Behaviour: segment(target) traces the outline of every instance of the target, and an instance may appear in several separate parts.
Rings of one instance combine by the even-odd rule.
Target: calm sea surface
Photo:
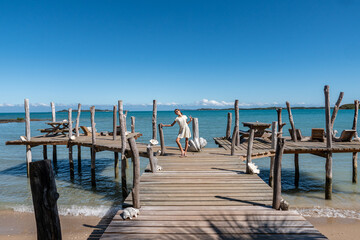
[[[304,216],[331,216],[360,218],[360,184],[352,184],[352,154],[333,154],[333,201],[324,201],[325,163],[325,159],[307,154],[300,154],[300,181],[299,188],[294,188],[294,166],[293,155],[284,155],[282,170],[282,178],[283,196],[290,203],[292,208],[297,208]],[[97,178],[97,186],[96,190],[91,189],[90,174],[90,155],[88,149],[84,149],[82,153],[82,175],[77,174],[76,148],[74,153],[75,161],[75,181],[71,182],[69,176],[68,152],[65,146],[58,146],[58,169],[56,169],[56,183],[60,196],[58,203],[60,213],[76,215],[80,214],[101,216],[112,206],[117,206],[122,202],[121,195],[121,183],[114,178],[113,163],[113,152],[101,152],[97,154],[96,166]],[[32,211],[32,201],[28,178],[26,177],[25,146],[5,146],[5,141],[19,139],[19,136],[24,135],[25,123],[7,123],[0,125],[0,209],[13,209],[17,211]],[[225,135],[227,111],[197,111],[184,111],[184,114],[199,118],[200,136],[208,141],[207,147],[217,147],[212,138]],[[293,110],[295,126],[301,130],[303,135],[308,137],[311,133],[311,128],[325,128],[324,110],[319,109],[303,110]],[[146,143],[151,139],[151,122],[152,112],[128,112],[127,126],[130,126],[130,116],[136,116],[136,130],[144,135],[138,141]],[[240,122],[257,121],[270,123],[277,120],[276,110],[240,110]],[[334,127],[339,133],[344,129],[351,129],[354,114],[353,110],[340,110]],[[95,118],[97,130],[102,131],[112,131],[112,112],[97,112]],[[171,128],[165,128],[164,132],[166,145],[176,146],[175,141],[177,135],[178,125]],[[269,158],[253,160],[261,170],[260,176],[267,182],[269,173]],[[173,111],[159,111],[158,116],[158,123],[172,123],[175,117]],[[37,129],[46,127],[45,123],[33,121],[31,125],[32,136],[41,135]],[[0,119],[24,117],[24,113],[0,113]],[[33,151],[33,161],[42,160],[42,147],[35,147]],[[82,113],[80,125],[90,126],[90,113]],[[52,113],[32,113],[30,118],[39,118],[50,119]],[[288,135],[289,124],[286,109],[283,113],[283,121],[287,123],[284,130],[285,135]],[[57,113],[57,120],[67,119],[67,113]],[[141,158],[141,170],[143,171],[149,160]],[[52,157],[52,148],[48,146],[48,157]],[[128,168],[128,176],[131,176],[132,169]],[[73,118],[77,117],[75,112]]]

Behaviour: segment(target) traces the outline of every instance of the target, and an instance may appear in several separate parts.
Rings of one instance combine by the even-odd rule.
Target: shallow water
[[[325,159],[307,154],[300,154],[300,181],[298,190],[294,186],[294,165],[293,155],[285,155],[282,164],[282,188],[284,198],[295,208],[305,214],[334,215],[359,218],[360,206],[360,191],[359,184],[352,184],[352,157],[350,152],[349,154],[333,154],[333,200],[329,201],[324,200],[325,165]],[[90,178],[90,154],[88,148],[82,148],[82,170],[81,174],[77,172],[76,148],[74,148],[75,176],[74,181],[70,182],[68,158],[68,152],[65,146],[58,146],[58,167],[55,171],[57,188],[60,195],[58,203],[60,213],[64,215],[69,214],[75,215],[79,214],[101,216],[112,206],[118,206],[121,202],[121,185],[118,179],[114,179],[113,158],[113,152],[101,152],[97,154],[96,166],[97,178],[97,188],[92,190]],[[5,146],[5,141],[17,139],[25,132],[25,123],[9,123],[0,125],[0,209],[14,209],[18,211],[32,211],[32,202],[28,179],[26,175],[25,146]],[[200,136],[205,138],[208,142],[207,147],[217,147],[212,138],[225,135],[227,111],[184,111],[184,114],[199,118]],[[319,109],[303,110],[295,110],[293,112],[296,128],[300,128],[304,136],[309,136],[312,128],[324,128],[325,124],[324,110]],[[146,143],[151,139],[151,122],[152,112],[128,112],[127,127],[130,128],[130,116],[136,116],[135,129],[144,135],[137,140]],[[240,110],[240,122],[252,121],[271,122],[277,120],[276,110]],[[334,127],[339,131],[352,128],[353,110],[340,110]],[[112,131],[112,112],[97,112],[95,118],[97,131]],[[175,139],[177,135],[178,128],[175,124],[173,128],[164,128],[165,141],[166,145],[175,146]],[[269,158],[253,160],[261,170],[260,176],[267,182],[269,171]],[[173,111],[160,111],[158,115],[158,123],[170,124],[175,118]],[[32,136],[40,135],[38,129],[46,127],[45,122],[31,122]],[[24,113],[0,113],[0,119],[24,117]],[[90,126],[90,113],[82,113],[79,125]],[[33,151],[33,161],[42,160],[42,147],[35,147]],[[32,113],[30,118],[51,118],[51,113]],[[283,110],[283,121],[287,123],[284,129],[284,135],[288,135],[289,126],[287,112]],[[67,113],[57,113],[57,120],[67,119]],[[148,163],[147,159],[141,158],[141,170],[143,171]],[[130,189],[132,171],[131,166],[127,171],[129,176],[128,181]],[[48,153],[50,159],[52,155],[52,147],[48,146]],[[73,118],[77,117],[75,112]]]

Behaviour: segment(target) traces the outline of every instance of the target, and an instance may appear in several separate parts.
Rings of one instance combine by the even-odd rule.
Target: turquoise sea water
[[[333,201],[324,201],[325,159],[307,154],[300,154],[300,186],[296,189],[294,185],[294,170],[293,155],[284,155],[282,170],[282,188],[284,198],[289,201],[292,207],[299,209],[304,215],[317,216],[336,216],[360,218],[360,189],[359,184],[352,184],[352,154],[334,154],[333,165]],[[121,186],[119,180],[114,179],[113,166],[113,152],[101,152],[97,154],[96,166],[97,176],[97,185],[96,190],[91,188],[90,175],[90,155],[88,149],[84,149],[82,153],[82,174],[77,174],[76,148],[74,153],[75,161],[75,177],[74,182],[70,181],[69,173],[68,152],[66,146],[58,146],[58,167],[55,172],[58,191],[60,195],[58,203],[61,214],[103,215],[112,206],[118,206],[121,202]],[[18,139],[25,131],[25,123],[7,123],[0,125],[0,209],[14,209],[18,211],[31,211],[32,207],[31,194],[28,179],[26,175],[25,146],[5,146],[5,141]],[[227,111],[183,111],[187,115],[199,118],[200,136],[208,141],[207,147],[217,147],[212,138],[225,135]],[[293,112],[296,128],[301,129],[303,135],[308,137],[311,133],[311,128],[324,128],[325,124],[324,109],[295,109]],[[127,125],[130,129],[130,116],[136,116],[136,130],[144,135],[138,141],[146,143],[151,139],[152,112],[134,112],[128,112]],[[240,122],[257,121],[270,123],[277,120],[276,110],[240,110]],[[351,129],[354,114],[353,110],[340,110],[334,127],[339,133],[344,129]],[[112,131],[112,112],[97,112],[95,118],[97,131]],[[166,145],[176,146],[175,141],[178,130],[178,125],[171,128],[165,128],[164,132]],[[260,176],[267,182],[269,171],[269,158],[253,160],[261,170]],[[173,111],[158,111],[158,123],[172,123],[175,117]],[[33,121],[31,125],[31,136],[41,135],[37,129],[46,127],[45,123]],[[24,113],[0,113],[0,119],[24,117]],[[42,147],[35,147],[33,151],[33,161],[42,160]],[[90,126],[90,113],[82,113],[80,125]],[[31,113],[31,118],[39,118],[50,119],[52,113]],[[284,135],[288,135],[289,124],[286,109],[283,113],[283,121],[287,123],[284,129]],[[67,113],[57,113],[57,120],[67,119]],[[142,172],[148,163],[148,159],[142,158],[141,163]],[[52,157],[52,148],[48,146],[48,157]],[[131,176],[132,169],[128,168],[128,176]],[[73,118],[77,117],[75,112]]]

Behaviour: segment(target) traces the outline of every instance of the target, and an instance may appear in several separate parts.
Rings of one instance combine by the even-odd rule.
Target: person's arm
[[[171,124],[161,124],[162,127],[171,127],[175,125],[176,121],[175,121]]]
[[[186,123],[189,124],[193,119],[190,115],[189,117],[190,120]]]

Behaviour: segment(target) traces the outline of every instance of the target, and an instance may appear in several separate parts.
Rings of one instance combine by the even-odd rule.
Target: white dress
[[[175,121],[179,124],[180,129],[179,130],[178,138],[190,138],[191,136],[190,129],[188,125],[186,119],[187,121],[187,116],[185,115],[180,116],[182,117],[176,117]]]

